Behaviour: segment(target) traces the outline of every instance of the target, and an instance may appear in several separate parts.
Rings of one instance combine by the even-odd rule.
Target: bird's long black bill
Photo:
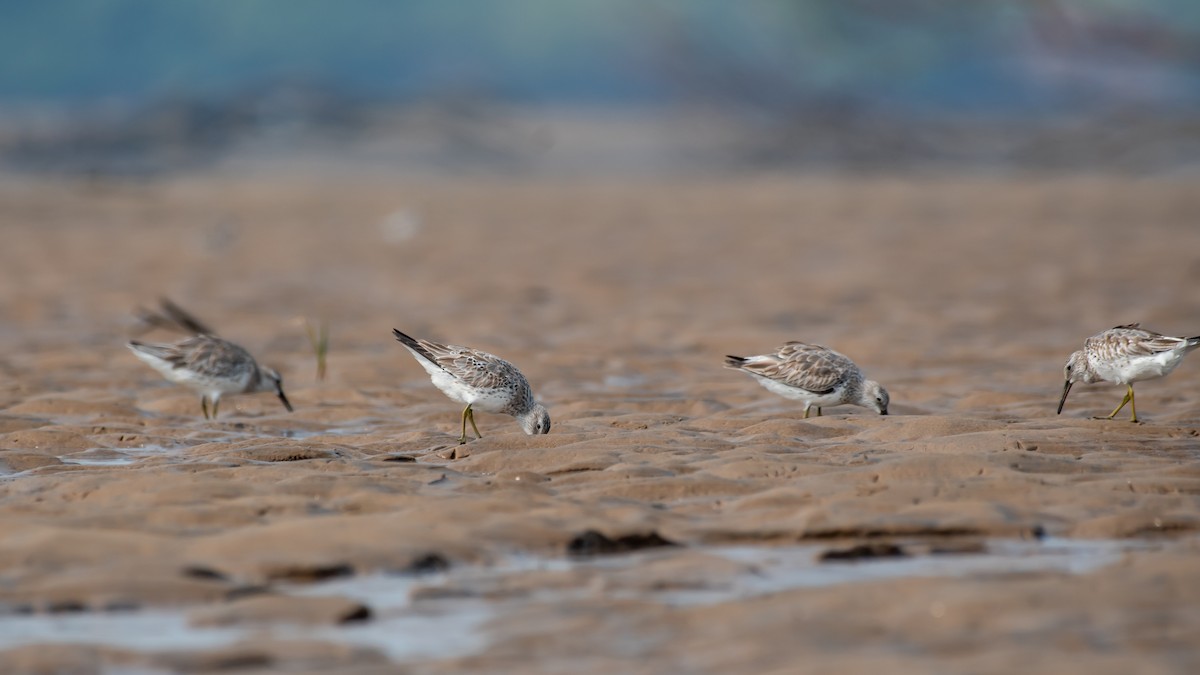
[[[277,395],[281,401],[288,412],[293,412],[293,408],[283,391],[281,387],[277,391]]]
[[[1065,383],[1059,405],[1058,404],[1057,414],[1061,414],[1062,411],[1069,392],[1073,384],[1069,379]]]

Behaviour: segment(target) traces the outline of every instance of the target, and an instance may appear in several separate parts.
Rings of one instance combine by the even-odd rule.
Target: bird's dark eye
[[[1066,371],[1070,372],[1072,370],[1072,366],[1071,365],[1067,365],[1066,367]]]

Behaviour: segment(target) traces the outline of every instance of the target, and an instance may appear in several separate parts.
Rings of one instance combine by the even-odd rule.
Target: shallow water
[[[596,580],[634,572],[646,565],[701,553],[745,565],[737,574],[714,574],[698,587],[654,590],[611,585],[603,592],[608,599],[633,599],[675,607],[711,605],[797,589],[903,578],[963,578],[1050,572],[1085,574],[1114,563],[1128,552],[1163,548],[1179,544],[1130,541],[1081,541],[1049,539],[1041,541],[990,540],[980,553],[929,554],[851,562],[820,562],[817,556],[828,548],[820,546],[763,547],[704,547],[697,549],[669,549],[583,560],[514,556],[492,566],[455,568],[447,572],[420,576],[371,574],[310,585],[284,585],[274,590],[300,596],[337,596],[355,599],[371,608],[373,619],[337,626],[308,626],[273,624],[236,627],[191,627],[184,612],[168,610],[66,614],[21,614],[0,616],[0,649],[34,643],[76,643],[105,645],[149,652],[173,650],[210,649],[231,645],[249,637],[328,641],[376,648],[397,662],[465,656],[483,650],[490,643],[488,625],[526,604],[553,606],[571,599],[584,599],[596,594]],[[582,573],[579,584],[526,591],[495,592],[513,578],[532,573]]]
[[[131,612],[14,616],[0,616],[0,649],[32,644],[69,643],[109,646],[145,652],[214,649],[229,646],[252,637],[269,637],[282,640],[322,640],[375,647],[395,660],[410,660],[471,653],[487,645],[480,626],[496,614],[475,602],[460,602],[439,611],[425,612],[409,611],[402,615],[383,614],[370,622],[334,627],[311,627],[283,624],[228,627],[194,627],[185,613],[171,610],[154,610]]]
[[[74,456],[69,457],[60,457],[64,464],[71,464],[87,466],[122,466],[132,464],[138,460],[134,458],[126,456],[106,458],[85,458]]]

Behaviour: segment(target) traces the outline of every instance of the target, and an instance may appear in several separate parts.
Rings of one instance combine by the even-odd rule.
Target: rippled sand
[[[234,175],[140,184],[0,182],[0,623],[54,617],[172,617],[195,644],[134,647],[114,639],[96,646],[52,628],[1,646],[0,665],[17,672],[96,665],[196,671],[234,667],[384,673],[401,661],[419,672],[1073,672],[1194,672],[1200,668],[1200,539],[1200,355],[1185,361],[1170,378],[1137,384],[1140,425],[1092,419],[1120,402],[1117,386],[1076,386],[1062,416],[1054,415],[1066,356],[1094,331],[1132,320],[1173,335],[1200,334],[1200,194],[1189,181],[1065,178],[655,180],[642,183],[322,176],[270,179]],[[166,294],[282,372],[294,414],[267,393],[226,399],[216,423],[201,419],[198,395],[164,381],[125,350],[133,310]],[[551,435],[527,438],[509,417],[477,414],[484,439],[456,447],[460,411],[391,337],[392,330],[485,349],[518,363],[554,416]],[[762,353],[791,338],[824,343],[848,354],[892,393],[890,417],[841,406],[816,419],[721,365],[723,354]],[[399,653],[353,639],[353,629],[423,618],[447,631],[444,651]],[[969,560],[1042,539],[1116,547],[1108,558],[1083,547],[1079,565],[1023,567],[1031,552],[1006,553],[1013,565],[972,569]],[[741,593],[747,579],[781,574],[769,556],[798,551],[809,566],[848,565],[844,579]],[[318,383],[304,321],[329,321],[332,338],[328,380]],[[401,599],[319,589],[377,575],[402,583]],[[913,573],[873,574],[899,555],[917,562]],[[662,595],[677,589],[718,592],[701,603]],[[206,644],[216,626],[251,627]],[[291,624],[327,626],[317,637],[288,631]],[[884,559],[842,563],[838,552]]]

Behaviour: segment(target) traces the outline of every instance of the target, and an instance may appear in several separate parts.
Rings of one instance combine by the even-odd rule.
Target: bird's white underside
[[[1185,353],[1181,343],[1181,348],[1151,355],[1125,357],[1110,361],[1096,360],[1090,364],[1101,380],[1120,384],[1125,384],[1162,377],[1170,373],[1182,360]]]
[[[835,387],[830,394],[817,394],[770,379],[749,371],[746,371],[767,390],[786,398],[804,402],[806,407],[830,407],[843,403],[843,386]]]

